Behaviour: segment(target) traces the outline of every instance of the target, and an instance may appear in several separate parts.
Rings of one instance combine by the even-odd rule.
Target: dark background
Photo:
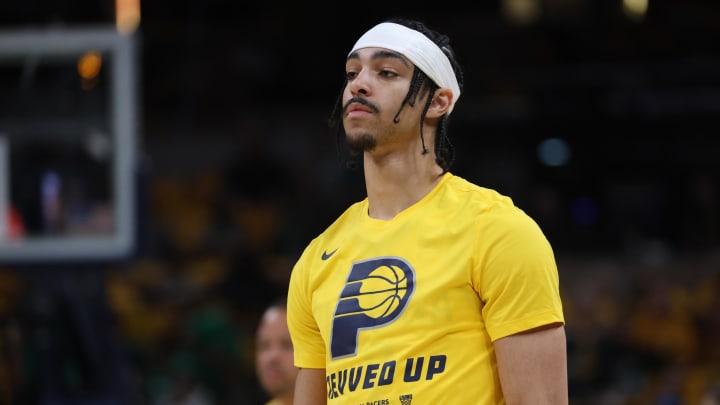
[[[8,404],[32,404],[49,398],[70,403],[152,404],[177,387],[198,387],[213,394],[217,404],[255,404],[262,400],[252,369],[252,336],[260,309],[285,290],[290,267],[308,241],[327,226],[348,204],[364,196],[361,174],[344,170],[337,162],[334,133],[325,125],[342,84],[345,55],[360,34],[385,17],[412,16],[449,35],[465,74],[465,88],[450,122],[450,136],[457,149],[455,173],[508,195],[539,222],[557,253],[568,326],[570,388],[572,404],[695,404],[702,395],[719,395],[720,273],[720,2],[709,0],[651,0],[644,20],[629,20],[616,0],[543,0],[539,19],[527,25],[512,23],[498,0],[468,4],[405,2],[311,4],[301,2],[175,1],[144,1],[138,30],[141,122],[139,137],[141,161],[139,253],[128,262],[2,272],[3,303],[3,397]],[[1,1],[0,29],[114,24],[114,4],[109,1]],[[565,166],[547,166],[538,159],[538,147],[548,138],[563,139],[571,153]]]
[[[459,146],[456,173],[509,194],[547,226],[558,249],[623,249],[629,237],[659,238],[682,250],[705,248],[718,240],[718,215],[708,213],[704,193],[717,193],[719,142],[716,131],[720,113],[720,5],[711,0],[653,0],[643,21],[627,19],[620,1],[543,1],[539,20],[527,25],[512,24],[499,1],[452,7],[426,6],[420,3],[389,2],[374,7],[333,4],[311,6],[294,2],[263,4],[215,1],[143,2],[139,34],[142,90],[142,141],[155,160],[157,170],[181,170],[182,163],[166,152],[175,145],[227,136],[242,140],[259,135],[245,132],[242,122],[257,119],[267,132],[284,132],[293,138],[303,136],[304,129],[315,135],[305,141],[320,148],[332,147],[332,134],[323,126],[341,85],[343,57],[356,37],[380,19],[400,15],[423,18],[429,25],[449,34],[465,72],[465,92],[453,118],[453,141]],[[113,24],[114,10],[112,1],[50,1],[5,2],[0,8],[0,25],[7,27]],[[535,158],[539,141],[552,137],[564,138],[572,150],[568,165],[548,169]],[[585,196],[597,204],[598,221],[578,226],[571,216],[574,202]],[[556,202],[558,212],[537,206],[537,192]]]

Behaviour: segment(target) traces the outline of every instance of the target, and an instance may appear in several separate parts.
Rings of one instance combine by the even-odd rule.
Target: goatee
[[[371,151],[375,148],[377,143],[375,138],[370,134],[364,133],[351,137],[346,135],[345,140],[347,145],[349,149],[352,154],[359,154],[363,152]]]

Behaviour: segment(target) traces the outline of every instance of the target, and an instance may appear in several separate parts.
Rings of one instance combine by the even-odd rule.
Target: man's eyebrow
[[[397,52],[383,49],[375,51],[371,56],[371,59],[375,60],[378,59],[389,58],[393,58],[401,61],[404,65],[408,67],[412,67],[406,57],[401,54]],[[357,50],[351,53],[347,58],[347,60],[354,59],[359,59],[359,54]]]

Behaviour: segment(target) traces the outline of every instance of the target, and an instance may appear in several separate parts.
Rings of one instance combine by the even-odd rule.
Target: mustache
[[[361,104],[369,108],[371,111],[376,113],[379,112],[379,108],[374,104],[361,97],[353,97],[347,101],[343,107],[343,113],[346,113],[348,108],[350,104],[356,103]]]

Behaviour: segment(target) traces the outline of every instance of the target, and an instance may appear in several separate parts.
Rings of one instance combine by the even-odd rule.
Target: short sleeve
[[[325,368],[326,354],[325,345],[313,315],[312,306],[312,293],[309,287],[308,275],[303,266],[303,257],[294,266],[290,279],[288,294],[288,326],[293,344],[295,366],[302,368]]]
[[[516,207],[500,209],[487,214],[487,218],[482,219],[477,245],[478,256],[476,274],[476,287],[483,303],[483,314],[488,332],[492,341],[507,336],[542,326],[555,323],[564,323],[561,298],[559,292],[559,278],[553,251],[549,242],[536,222],[523,211]]]

